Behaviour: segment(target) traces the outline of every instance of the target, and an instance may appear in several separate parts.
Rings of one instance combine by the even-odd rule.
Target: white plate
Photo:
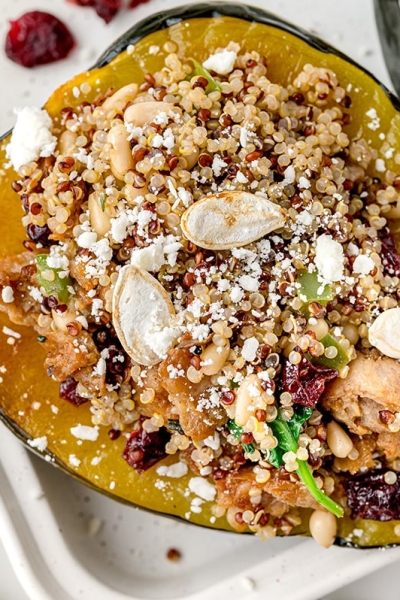
[[[358,578],[400,558],[400,549],[359,551],[334,547],[324,551],[311,540],[295,539],[276,539],[263,543],[253,537],[207,530],[188,524],[127,507],[88,489],[26,451],[5,427],[0,428],[0,456],[6,457],[0,469],[0,531],[18,578],[31,600],[170,600],[261,600],[269,597],[284,600],[314,600]],[[178,549],[183,557],[177,562],[170,562],[165,555],[170,548]]]
[[[400,548],[383,551],[358,551],[336,548],[325,551],[310,540],[292,539],[272,540],[264,544],[251,537],[206,530],[126,507],[90,490],[26,452],[18,441],[2,426],[0,430],[0,527],[1,537],[16,573],[28,596],[34,600],[145,600],[149,599],[222,600],[278,598],[282,600],[313,600],[400,558]],[[0,51],[0,69],[3,85],[0,101],[0,132],[13,125],[12,107],[30,104],[40,106],[57,85],[91,65],[104,48],[136,21],[163,8],[185,4],[184,0],[153,0],[132,11],[121,13],[108,27],[89,9],[78,8],[62,0],[36,0],[34,8],[52,12],[67,22],[76,35],[79,46],[69,59],[56,64],[29,71],[12,64]],[[316,33],[366,66],[386,84],[391,85],[381,55],[373,18],[372,0],[273,0],[252,0],[251,4],[268,9]],[[32,9],[31,0],[16,0],[6,3],[2,0],[1,7],[0,34],[6,32],[6,21]],[[182,553],[182,559],[174,564],[166,559],[167,549],[174,547]]]

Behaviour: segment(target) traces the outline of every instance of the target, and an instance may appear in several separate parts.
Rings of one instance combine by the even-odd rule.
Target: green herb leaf
[[[306,486],[310,493],[317,502],[326,508],[336,516],[343,517],[343,508],[330,498],[321,490],[318,487],[314,478],[311,470],[307,462],[303,460],[296,459],[299,466],[296,472],[301,480]],[[278,441],[278,447],[281,454],[280,457],[282,461],[282,455],[287,452],[292,452],[297,453],[298,448],[297,441],[291,427],[288,422],[284,421],[279,414],[273,422],[269,423],[274,435]],[[295,431],[300,431],[300,426],[299,422],[306,414],[298,415],[295,421],[292,425]],[[274,461],[279,457],[279,452],[275,452],[272,457]],[[275,466],[271,461],[271,451],[268,461]],[[282,463],[277,466],[281,466]]]
[[[181,434],[185,433],[184,432],[180,424],[179,420],[169,419],[168,420],[168,428],[169,430],[178,432]]]
[[[59,301],[63,303],[67,303],[70,293],[67,287],[72,286],[72,280],[68,277],[60,277],[60,272],[63,270],[49,267],[47,262],[48,258],[48,254],[41,254],[34,257],[37,265],[37,278],[38,282],[48,296],[54,295],[57,296]],[[45,271],[51,271],[55,274],[52,282],[42,276]]]
[[[286,422],[291,432],[296,443],[299,438],[302,426],[310,417],[314,409],[305,406],[297,405],[294,409],[294,413],[290,420]],[[282,444],[269,451],[268,461],[277,468],[281,467],[283,463],[283,454],[289,450],[285,450]]]
[[[196,60],[192,58],[190,58],[194,65],[194,71],[189,75],[188,79],[191,79],[195,76],[199,76],[203,77],[208,80],[208,84],[206,89],[206,93],[209,93],[213,91],[223,91],[219,83],[217,83],[207,70],[203,66],[203,65]]]
[[[294,406],[294,413],[290,420],[287,422],[294,438],[296,442],[298,441],[303,424],[310,418],[313,412],[313,409],[309,407],[298,405]]]
[[[37,338],[37,341],[41,343],[43,343],[47,340],[46,336],[39,335]]]
[[[105,204],[106,198],[107,196],[105,192],[104,192],[100,194],[99,200],[102,211],[103,213],[105,210]]]
[[[232,435],[234,435],[234,437],[240,441],[240,438],[243,433],[243,428],[239,426],[238,426],[234,420],[229,420],[227,424],[227,427]],[[255,445],[253,444],[245,444],[241,443],[241,444],[243,448],[246,453],[251,454],[255,451]]]

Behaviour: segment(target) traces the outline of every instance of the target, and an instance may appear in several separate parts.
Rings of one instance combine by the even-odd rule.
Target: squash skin
[[[99,87],[104,91],[113,84],[117,88],[131,81],[141,81],[146,72],[157,70],[162,65],[162,57],[147,54],[150,45],[163,45],[169,38],[179,43],[179,53],[204,59],[217,48],[233,40],[258,50],[262,49],[271,56],[269,75],[283,84],[307,62],[325,66],[336,72],[343,86],[351,83],[358,91],[354,108],[347,111],[358,116],[346,129],[350,136],[365,134],[374,146],[380,144],[378,134],[383,131],[393,147],[400,150],[400,101],[371,75],[350,59],[317,38],[282,21],[278,18],[255,8],[216,2],[181,7],[160,13],[139,23],[122,36],[103,54],[90,71],[81,74],[57,89],[44,106],[53,117],[65,106],[73,106],[78,102],[72,92],[74,87],[88,81],[93,89],[85,98],[88,102],[97,95]],[[3,344],[0,350],[0,363],[8,366],[0,390],[0,418],[26,445],[30,439],[47,435],[49,448],[42,453],[51,462],[87,485],[115,499],[153,511],[182,518],[190,511],[190,501],[184,495],[190,475],[176,480],[166,494],[153,485],[158,478],[155,467],[139,477],[121,457],[126,437],[110,441],[105,427],[100,428],[97,443],[85,441],[79,446],[69,429],[78,424],[91,425],[89,411],[83,407],[78,408],[58,398],[58,384],[47,378],[43,368],[44,353],[39,350],[35,334],[27,328],[11,325],[23,337],[13,347]],[[398,521],[384,523],[359,519],[354,521],[347,516],[339,522],[338,544],[360,547],[372,547],[396,544],[398,539],[393,530]],[[20,223],[21,208],[9,186],[16,174],[9,170],[0,176],[1,204],[10,219],[0,222],[0,255],[20,252],[25,233]],[[211,503],[204,503],[200,514],[191,513],[190,522],[209,527],[229,529],[224,517],[211,523]],[[368,109],[379,105],[382,126],[377,132],[368,128],[368,119],[364,116]],[[354,528],[364,531],[357,544],[347,541]],[[70,454],[76,454],[81,461],[78,467],[69,465]],[[292,534],[308,534],[307,527],[295,528]],[[5,315],[0,315],[0,325],[11,326]],[[98,466],[91,465],[98,452],[102,455]],[[173,456],[158,464],[175,463],[177,458]],[[395,168],[394,159],[387,159],[388,168]],[[0,161],[5,163],[4,146],[0,155]],[[134,43],[134,53],[125,52]],[[40,402],[40,409],[34,409],[34,401]],[[55,405],[59,414],[53,413]]]

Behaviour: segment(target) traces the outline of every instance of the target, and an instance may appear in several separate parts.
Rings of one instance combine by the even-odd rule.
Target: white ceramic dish
[[[172,599],[193,600],[278,598],[282,600],[313,600],[399,559],[400,548],[383,551],[359,551],[337,548],[325,551],[310,540],[292,539],[272,540],[263,545],[258,539],[202,529],[125,507],[86,488],[28,453],[2,425],[0,431],[0,527],[1,537],[14,569],[28,596],[34,600],[123,600]],[[78,39],[79,48],[68,60],[32,71],[27,71],[11,63],[0,52],[0,71],[7,86],[0,99],[0,130],[4,131],[13,124],[12,106],[40,105],[57,85],[90,65],[105,47],[136,21],[167,6],[184,4],[186,0],[152,0],[133,11],[121,13],[108,27],[89,9],[80,9],[62,0],[36,0],[34,8],[52,12],[70,24]],[[323,3],[311,0],[252,0],[252,4],[265,8],[312,31],[353,57],[368,68],[390,87],[390,83],[384,66],[373,21],[372,0],[327,0]],[[32,9],[31,0],[16,0],[1,5],[0,33],[6,31],[6,21]],[[166,560],[166,552],[171,546],[182,552],[182,559],[175,563]]]
[[[121,505],[83,486],[30,454],[1,425],[0,442],[0,455],[7,458],[0,469],[0,530],[16,573],[26,592],[32,600],[148,600],[218,600],[228,598],[232,600],[260,600],[267,597],[282,600],[315,600],[337,588],[400,558],[400,549],[360,551],[334,547],[324,551],[311,540],[295,539],[276,539],[264,544],[253,537],[207,530]],[[170,547],[179,550],[183,558],[176,562],[169,561],[165,556]]]

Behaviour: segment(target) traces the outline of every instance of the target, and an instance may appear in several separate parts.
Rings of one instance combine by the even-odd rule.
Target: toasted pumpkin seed
[[[179,334],[179,328],[172,326],[175,319],[175,311],[168,294],[156,279],[146,271],[131,265],[127,265],[120,270],[113,294],[113,323],[118,337],[125,350],[133,360],[142,365],[151,366],[159,363],[173,345]]]
[[[263,237],[269,233],[282,227],[285,221],[285,211],[277,205],[265,198],[248,192],[238,191],[228,191],[208,196],[191,205],[182,215],[181,226],[183,233],[190,241],[203,248],[217,250],[227,249],[244,246]]]

